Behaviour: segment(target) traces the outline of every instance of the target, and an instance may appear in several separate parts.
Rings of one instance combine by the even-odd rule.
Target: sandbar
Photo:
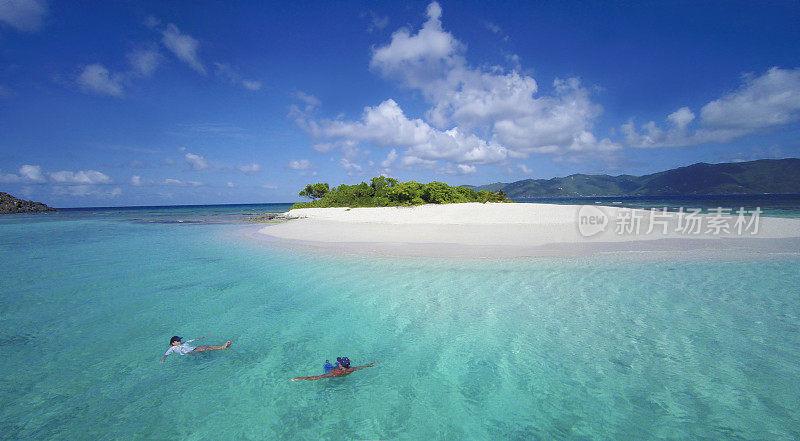
[[[769,217],[748,212],[738,216],[735,209],[730,212],[693,215],[683,213],[640,210],[612,206],[523,203],[465,203],[400,207],[337,208],[310,208],[290,210],[286,215],[296,219],[260,228],[258,236],[269,240],[289,244],[359,253],[443,257],[512,257],[571,256],[602,253],[675,253],[698,252],[716,256],[747,254],[800,254],[800,219]]]

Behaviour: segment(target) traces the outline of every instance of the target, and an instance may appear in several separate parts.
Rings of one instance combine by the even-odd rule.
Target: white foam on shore
[[[650,227],[650,211],[592,206],[593,214],[600,210],[608,219],[608,226],[602,231],[587,238],[578,228],[578,215],[582,206],[546,204],[466,203],[462,204],[428,205],[410,207],[346,208],[311,208],[291,210],[288,214],[299,219],[262,228],[258,232],[274,240],[332,249],[393,255],[487,257],[577,255],[613,252],[704,250],[726,252],[733,250],[742,251],[790,253],[800,250],[800,219],[760,217],[755,235],[752,228],[739,234],[733,227],[736,215],[729,219],[729,232],[708,230],[711,215],[701,215],[703,222],[699,234],[689,234],[681,230],[681,221],[675,212],[657,219],[664,222]],[[633,214],[640,219],[639,231],[620,232],[615,219]]]

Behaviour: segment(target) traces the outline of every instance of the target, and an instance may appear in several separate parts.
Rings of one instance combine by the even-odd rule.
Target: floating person
[[[348,375],[354,371],[374,366],[376,362],[371,363],[367,365],[354,367],[350,367],[350,361],[348,357],[337,357],[337,365],[331,365],[328,359],[323,367],[326,373],[322,375],[306,377],[296,377],[290,380],[292,381],[301,380],[317,380],[323,378],[339,377]]]
[[[193,347],[188,345],[188,343],[210,336],[206,335],[195,339],[188,340],[184,343],[182,342],[182,338],[178,336],[171,337],[170,342],[170,347],[166,352],[160,363],[163,363],[170,354],[176,353],[182,355],[204,351],[217,350],[228,348],[231,344],[231,341],[227,341],[224,345],[216,346],[203,346]]]

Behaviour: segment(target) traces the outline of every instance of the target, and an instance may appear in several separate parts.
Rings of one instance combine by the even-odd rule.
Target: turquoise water
[[[800,284],[799,257],[790,255],[758,260],[638,260],[620,257],[484,260],[393,258],[316,254],[253,241],[245,234],[253,225],[226,223],[199,224],[122,220],[152,218],[141,213],[98,214],[89,211],[60,216],[8,216],[0,218],[0,439],[117,439],[258,440],[267,439],[684,440],[792,440],[800,438]],[[347,354],[356,365],[380,360],[380,365],[340,378],[310,382],[289,382],[291,377],[320,374],[324,360]],[[191,338],[211,333],[201,344],[234,343],[230,349],[160,360],[173,334]],[[184,212],[163,220],[187,218]]]

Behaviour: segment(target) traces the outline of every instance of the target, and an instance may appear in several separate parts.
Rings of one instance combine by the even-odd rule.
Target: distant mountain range
[[[509,183],[496,183],[475,187],[478,190],[496,191],[501,190],[511,199],[550,197],[631,196],[715,195],[730,194],[760,194],[765,193],[788,194],[800,194],[800,159],[795,158],[787,159],[768,159],[745,162],[713,164],[701,163],[642,176],[622,175],[617,176],[576,174],[565,177],[546,179],[527,179]]]

